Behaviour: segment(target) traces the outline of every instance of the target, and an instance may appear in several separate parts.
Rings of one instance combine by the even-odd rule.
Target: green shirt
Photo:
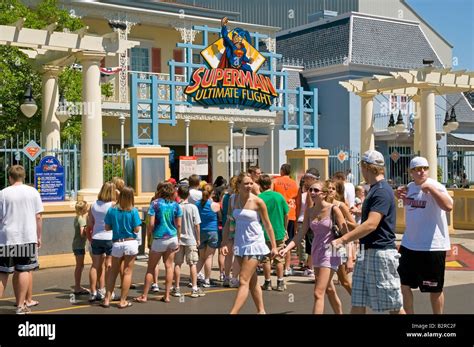
[[[262,199],[266,205],[270,221],[272,225],[275,235],[276,241],[283,240],[286,232],[284,223],[285,219],[285,215],[287,215],[289,211],[289,207],[283,195],[277,192],[270,190],[268,190],[258,195],[258,197]],[[270,240],[264,228],[264,233],[266,241]]]
[[[74,250],[79,249],[85,249],[85,244],[87,238],[85,234],[84,237],[81,237],[80,229],[86,226],[87,225],[86,218],[85,216],[76,216],[74,220],[74,228],[75,232],[73,241],[72,245],[72,249]]]

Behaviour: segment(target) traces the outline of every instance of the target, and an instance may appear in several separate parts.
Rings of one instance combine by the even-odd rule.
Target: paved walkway
[[[40,301],[40,305],[33,308],[34,313],[59,314],[124,314],[128,313],[161,314],[173,314],[180,313],[203,314],[228,313],[235,297],[236,289],[225,288],[220,285],[206,290],[207,295],[200,298],[193,298],[189,296],[191,290],[187,286],[188,267],[183,265],[181,289],[186,295],[181,298],[172,298],[168,304],[159,301],[164,292],[149,295],[149,302],[145,304],[134,303],[132,307],[122,310],[117,309],[114,305],[107,309],[100,307],[98,303],[88,303],[88,296],[72,297],[72,288],[74,267],[69,267],[40,270],[34,274],[34,299]],[[474,231],[458,231],[451,239],[453,246],[451,254],[448,258],[445,285],[445,294],[446,298],[445,313],[474,313]],[[264,293],[265,306],[268,313],[311,313],[313,302],[312,294],[314,282],[311,278],[303,277],[300,271],[296,271],[294,276],[286,277],[287,288],[285,292],[270,291]],[[130,291],[129,296],[134,297],[141,294],[144,276],[146,269],[146,259],[141,259],[136,262],[133,277],[134,282],[138,284],[138,288]],[[0,314],[14,314],[14,299],[10,279],[4,298],[0,299]],[[428,296],[415,290],[415,312],[430,314],[431,310]],[[336,288],[342,302],[344,314],[350,312],[350,297],[342,287],[337,284]],[[241,313],[256,313],[255,307],[249,295],[247,303]],[[89,266],[86,267],[83,273],[83,285],[87,287]],[[160,288],[163,288],[164,271],[161,266],[160,279]],[[326,299],[325,313],[333,313]],[[218,271],[213,271],[213,278],[218,277]],[[119,294],[121,289],[117,288],[115,292]],[[258,278],[263,283],[263,276]],[[402,235],[396,235],[399,240]]]

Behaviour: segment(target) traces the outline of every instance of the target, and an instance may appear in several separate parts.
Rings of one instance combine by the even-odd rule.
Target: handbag
[[[334,204],[331,208],[331,220],[332,224],[331,229],[334,239],[338,239],[339,238],[343,235],[337,224],[335,220],[334,211]]]

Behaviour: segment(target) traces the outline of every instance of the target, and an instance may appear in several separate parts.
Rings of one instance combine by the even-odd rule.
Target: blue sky
[[[458,65],[452,67],[455,69],[463,69],[474,70],[474,0],[405,0],[426,21],[452,45],[454,46],[453,51],[453,58],[457,58]]]

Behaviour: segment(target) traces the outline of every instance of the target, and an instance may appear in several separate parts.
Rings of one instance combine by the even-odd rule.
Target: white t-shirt
[[[201,220],[200,218],[199,211],[196,205],[187,202],[179,205],[182,207],[183,211],[182,221],[181,236],[180,244],[188,246],[195,246],[196,244],[195,225],[201,224]]]
[[[344,197],[348,204],[349,204],[349,208],[352,208],[355,204],[355,188],[353,184],[349,182],[344,182]]]
[[[306,206],[307,192],[303,192],[301,195],[301,202],[300,213],[297,220],[298,223],[303,223],[304,219],[304,215],[306,208]]]
[[[11,245],[33,243],[38,243],[37,234],[36,215],[44,211],[43,206],[39,192],[34,188],[24,184],[10,186],[0,191],[0,244],[5,245]]]
[[[188,201],[189,203],[194,204],[199,201],[202,200],[202,191],[193,188],[189,190],[189,194]]]
[[[101,240],[112,240],[113,235],[112,231],[105,231],[105,224],[104,220],[107,213],[108,209],[112,207],[113,202],[104,202],[99,200],[93,203],[91,208],[91,212],[94,218],[94,224],[92,232],[92,239]]]
[[[421,186],[411,182],[407,187],[407,195],[408,203],[405,207],[405,214],[406,228],[402,240],[401,245],[411,250],[420,251],[445,251],[450,250],[450,241],[446,215],[446,212],[441,209],[431,195],[423,192],[420,188]],[[428,177],[427,182],[436,186],[437,190],[449,196],[447,190],[443,185]]]

